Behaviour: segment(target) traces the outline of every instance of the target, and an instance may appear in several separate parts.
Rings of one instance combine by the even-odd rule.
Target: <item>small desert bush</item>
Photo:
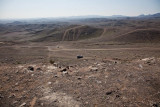
[[[54,62],[51,58],[49,62],[51,63],[49,64],[54,64]]]

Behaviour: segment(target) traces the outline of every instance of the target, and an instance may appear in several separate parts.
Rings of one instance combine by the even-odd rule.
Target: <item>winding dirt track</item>
[[[53,49],[50,47],[48,47],[48,51],[52,52],[61,51],[84,51],[82,50],[87,51],[112,51],[125,50],[160,50],[160,48],[150,48],[146,47],[140,48],[118,48],[104,49],[106,48],[102,49]]]
[[[63,42],[65,38],[70,30],[73,30],[74,31],[73,40],[75,38],[74,35],[75,37],[75,32],[76,30],[74,29],[80,28],[86,25],[82,25],[78,26],[75,26],[77,27],[70,28],[66,30],[65,30],[62,40]]]
[[[66,47],[61,48],[57,48],[54,46],[2,46],[4,47],[8,48],[6,47],[19,48],[47,48],[47,50],[51,52],[58,51],[84,51],[82,50],[89,51],[111,51],[126,50],[160,50],[160,48],[156,48],[152,47],[151,49],[151,47],[147,47],[133,48],[89,48],[85,49],[84,47],[84,49],[82,48],[78,49],[74,48],[64,48]]]
[[[107,30],[107,28],[102,29],[104,30],[101,35],[100,37],[103,37]]]

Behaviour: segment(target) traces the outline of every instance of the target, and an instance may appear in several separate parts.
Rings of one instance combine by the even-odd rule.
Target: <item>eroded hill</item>
[[[129,32],[125,34],[123,34],[118,37],[112,40],[114,41],[121,42],[136,43],[159,43],[160,41],[160,30],[156,29],[139,29],[137,30],[136,30]]]

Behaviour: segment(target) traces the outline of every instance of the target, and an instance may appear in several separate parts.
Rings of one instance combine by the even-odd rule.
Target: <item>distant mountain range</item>
[[[49,18],[38,18],[22,19],[0,19],[0,24],[12,23],[13,24],[22,24],[30,22],[32,23],[35,22],[33,23],[46,22],[44,23],[49,22],[56,22],[56,21],[60,22],[72,20],[72,21],[75,20],[87,19],[94,18],[98,18],[113,19],[117,19],[132,18],[143,19],[141,18],[145,19],[154,18],[160,18],[160,13],[155,13],[157,14],[153,14],[145,15],[144,14],[137,16],[133,16],[135,17],[131,16],[116,15],[108,16],[93,15],[77,16],[64,17],[60,17],[52,18],[53,17]]]
[[[132,18],[133,16],[129,16],[119,15],[105,16],[97,15],[86,15],[82,16],[76,16],[64,17],[60,17],[60,19],[79,19],[92,18],[110,18],[108,19],[117,18],[125,18],[129,17]],[[151,17],[149,18],[153,17],[151,18],[156,17],[160,17],[160,13],[157,13],[155,14],[144,15],[144,14],[138,16],[134,16],[137,17],[139,18],[142,17],[140,18],[145,17]],[[55,18],[53,19],[57,19],[59,18]]]
[[[143,14],[136,17],[143,18],[160,18],[160,13],[155,13],[157,14],[147,15],[143,15]]]
[[[93,15],[86,15],[84,16],[77,16],[65,17],[68,19],[80,19],[84,18],[82,19],[87,18],[117,18],[120,17],[118,18],[123,17],[127,17],[129,16],[117,15],[107,16]]]

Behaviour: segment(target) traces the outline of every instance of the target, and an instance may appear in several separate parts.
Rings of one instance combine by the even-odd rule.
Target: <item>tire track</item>
[[[77,27],[70,28],[66,30],[65,31],[62,38],[62,41],[64,41],[66,37],[69,32],[69,31],[73,30],[74,34],[73,35],[73,39],[75,39],[76,29],[78,28],[80,28],[86,25],[81,25],[79,26],[75,26]]]

